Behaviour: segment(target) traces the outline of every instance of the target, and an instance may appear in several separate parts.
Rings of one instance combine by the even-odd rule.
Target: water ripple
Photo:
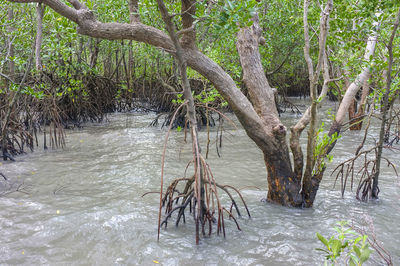
[[[195,245],[194,226],[191,221],[177,228],[173,225],[161,230],[161,241],[157,242],[158,195],[152,194],[142,197],[145,192],[159,190],[161,154],[165,131],[147,126],[154,116],[135,114],[110,115],[109,122],[75,131],[68,135],[68,146],[65,150],[40,151],[20,157],[18,163],[1,165],[0,171],[7,175],[11,181],[26,185],[28,194],[16,192],[0,197],[0,264],[35,265],[40,264],[75,265],[100,264],[151,265],[156,261],[163,265],[312,265],[322,264],[323,258],[314,248],[321,247],[315,235],[317,231],[327,236],[333,233],[332,225],[339,220],[356,220],[363,216],[372,218],[377,235],[394,257],[395,263],[400,263],[400,234],[397,223],[400,218],[400,209],[398,205],[400,182],[389,170],[384,170],[381,185],[381,201],[374,204],[364,204],[357,202],[351,192],[347,192],[342,200],[338,188],[332,189],[334,179],[327,174],[321,186],[314,208],[306,210],[289,209],[259,201],[266,196],[266,172],[261,153],[248,138],[243,130],[227,126],[220,159],[215,150],[215,142],[211,145],[209,163],[219,183],[228,183],[242,189],[253,218],[239,218],[242,231],[237,231],[233,221],[226,220],[227,239],[213,234],[211,238],[204,238],[199,246]],[[190,144],[183,144],[182,133],[172,132],[166,162],[166,182],[183,175],[183,170],[191,157]],[[352,138],[357,138],[356,133],[347,133],[338,144],[334,154],[336,162],[351,156],[348,146],[353,144]],[[215,141],[216,133],[212,128],[211,139]],[[201,140],[205,142],[205,134],[200,132]],[[387,154],[395,161],[396,154]],[[289,116],[282,118],[289,121],[294,118]],[[222,195],[223,202],[228,196]]]

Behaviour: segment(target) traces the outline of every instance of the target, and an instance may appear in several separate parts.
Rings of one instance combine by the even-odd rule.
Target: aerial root
[[[339,179],[340,180],[342,197],[344,197],[344,193],[349,179],[350,177],[351,191],[353,188],[354,180],[356,176],[360,176],[359,184],[358,184],[356,192],[356,199],[365,202],[372,198],[373,179],[376,172],[376,158],[370,158],[368,154],[377,152],[377,147],[373,147],[373,148],[359,152],[353,157],[341,163],[333,170],[332,175],[336,172],[335,182],[334,187]],[[388,158],[383,157],[381,158],[387,162],[388,166],[392,168],[398,177],[397,171],[394,165]],[[360,159],[362,164],[358,171],[356,169],[356,162]],[[377,194],[379,194],[379,186],[377,189]]]
[[[230,185],[222,185],[215,182],[213,175],[208,165],[202,157],[201,162],[202,167],[201,190],[201,195],[200,200],[196,197],[195,180],[194,174],[191,178],[177,178],[172,181],[163,195],[162,201],[162,205],[165,210],[165,215],[159,227],[167,227],[169,221],[174,213],[177,213],[175,225],[178,226],[180,222],[186,223],[186,219],[185,210],[189,210],[195,221],[199,218],[199,227],[203,236],[211,236],[213,229],[213,224],[216,228],[217,236],[221,233],[225,236],[225,231],[224,212],[228,214],[228,217],[234,221],[238,230],[241,230],[237,219],[233,214],[233,209],[236,211],[237,217],[241,217],[241,213],[238,204],[230,190],[235,191],[240,200],[243,204],[249,218],[251,218],[250,212],[242,195],[238,189]],[[230,203],[230,208],[223,207],[220,201],[217,189],[221,190],[228,196]],[[183,189],[178,189],[178,187],[183,187]]]

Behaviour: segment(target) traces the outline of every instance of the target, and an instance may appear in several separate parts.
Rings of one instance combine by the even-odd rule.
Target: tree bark
[[[352,130],[361,130],[363,122],[363,120],[365,112],[365,106],[367,101],[367,97],[369,93],[370,89],[368,82],[369,78],[370,77],[367,77],[362,86],[362,93],[361,98],[359,102],[355,99],[353,99],[353,104],[350,104],[349,111],[349,121],[351,121],[351,123],[349,129]]]
[[[261,36],[261,30],[258,23],[258,16],[253,17],[253,25],[249,28],[244,28],[240,30],[237,36],[237,49],[239,54],[243,72],[243,80],[248,90],[251,101],[257,114],[260,119],[260,126],[256,126],[245,128],[248,134],[263,152],[268,174],[268,192],[267,199],[268,201],[288,206],[300,207],[302,204],[302,200],[300,192],[301,186],[301,180],[294,173],[290,161],[289,152],[286,140],[286,128],[279,119],[275,103],[273,90],[269,85],[262,66],[259,52],[258,41]],[[252,131],[257,128],[260,132],[256,134]]]
[[[36,8],[37,20],[37,28],[35,46],[35,64],[36,70],[42,70],[42,65],[40,53],[42,42],[43,22],[43,18],[44,14],[45,6],[40,3],[38,3]]]
[[[93,68],[96,66],[99,52],[100,52],[100,44],[101,40],[99,39],[93,39],[92,37],[91,42],[91,46],[90,63],[90,67]]]
[[[307,144],[306,167],[303,176],[303,197],[306,206],[312,206],[315,196],[312,194],[316,187],[318,191],[319,182],[313,178],[313,173],[316,162],[316,156],[315,152],[316,138],[317,108],[317,85],[322,67],[324,66],[325,70],[325,74],[329,73],[327,67],[327,61],[325,49],[326,47],[326,42],[329,29],[329,19],[330,13],[333,8],[333,0],[327,1],[326,5],[320,16],[319,52],[318,60],[315,72],[314,70],[312,60],[310,54],[310,42],[308,20],[308,11],[311,0],[304,0],[304,13],[303,17],[304,25],[304,36],[305,40],[304,55],[308,67],[310,86],[310,97],[312,102],[310,108],[309,126]],[[297,170],[298,174],[301,171]]]
[[[386,74],[386,86],[382,106],[382,111],[381,127],[379,137],[377,154],[376,159],[376,168],[375,173],[373,177],[372,194],[372,199],[378,199],[379,188],[378,187],[380,171],[380,167],[382,155],[383,146],[385,130],[385,125],[387,118],[387,113],[389,105],[389,97],[392,80],[391,73],[392,73],[393,57],[393,42],[396,35],[397,30],[400,23],[400,9],[399,9],[390,39],[387,45],[388,52],[389,56],[388,61],[388,65]]]
[[[357,76],[355,81],[351,83],[347,89],[338,109],[334,122],[330,130],[330,135],[332,135],[336,132],[339,134],[345,117],[347,112],[362,84],[368,79],[370,74],[370,69],[368,65],[363,68],[361,73]],[[369,36],[364,57],[365,61],[369,61],[372,56],[374,55],[376,47],[378,37],[376,32],[373,32],[371,36]]]
[[[139,8],[138,7],[139,0],[128,0],[128,4],[130,19],[130,23],[136,23],[140,22]]]

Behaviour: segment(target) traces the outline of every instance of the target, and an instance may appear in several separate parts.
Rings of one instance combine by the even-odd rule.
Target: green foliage
[[[206,104],[211,104],[218,100],[218,101],[222,101],[225,102],[219,93],[215,88],[213,88],[209,90],[204,90],[199,94],[194,97],[195,99],[201,103]]]
[[[33,88],[29,86],[25,86],[21,91],[21,93],[32,96],[33,97],[39,100],[43,99],[45,95],[43,90],[38,91]]]
[[[181,105],[184,101],[183,96],[182,98],[183,94],[182,93],[178,93],[176,96],[176,99],[174,99],[173,98],[172,103],[176,105]]]
[[[195,22],[199,49],[222,67],[235,81],[240,88],[242,81],[242,71],[236,49],[235,36],[240,28],[251,26],[254,13],[258,13],[266,44],[260,47],[262,63],[267,73],[275,69],[283,63],[279,71],[267,77],[272,85],[286,91],[300,94],[308,87],[307,72],[303,56],[303,41],[302,0],[291,1],[221,0],[216,1],[198,0],[196,4]],[[90,65],[90,55],[94,49],[94,39],[77,34],[75,24],[46,7],[43,23],[43,42],[41,54],[45,72],[56,73],[61,78],[68,80],[56,89],[57,96],[85,97],[86,92],[75,73],[86,74],[92,73],[109,77],[119,63],[115,56],[116,52],[127,59],[129,51],[133,50],[134,68],[130,81],[139,79],[145,84],[156,79],[160,76],[168,78],[177,74],[173,58],[159,49],[141,43],[103,40],[98,44],[99,52],[97,64],[91,69]],[[382,56],[376,56],[367,61],[363,59],[366,37],[380,23],[379,30],[380,40],[388,40],[393,24],[394,15],[399,7],[399,2],[395,0],[380,1],[360,0],[337,0],[334,4],[330,22],[330,33],[328,37],[329,53],[332,69],[346,70],[350,81],[354,80],[362,67],[370,65],[372,73],[371,81],[376,89],[383,88],[382,71],[388,66]],[[18,4],[1,1],[0,8],[5,11],[11,6],[14,10],[14,19],[10,22],[5,15],[0,17],[0,24],[14,27],[14,32],[9,32],[5,26],[1,28],[1,55],[7,55],[6,39],[12,38],[16,54],[12,57],[0,56],[0,68],[5,69],[10,60],[15,63],[17,72],[23,73],[35,37],[36,23],[35,4]],[[106,1],[85,0],[86,5],[91,9],[99,20],[105,22],[129,22],[128,2],[124,0]],[[160,16],[156,1],[152,0],[139,1],[139,15],[143,23],[164,30],[165,26]],[[217,102],[226,105],[214,89],[209,89],[196,95],[197,102],[206,103]],[[313,36],[317,36],[319,19],[321,10],[317,1],[312,1],[309,12],[309,23],[316,32]],[[22,91],[40,100],[47,91],[36,85]],[[181,1],[165,1],[170,14],[179,14],[181,10]],[[131,96],[136,91],[119,77],[121,85],[117,97],[124,96],[129,88]],[[400,38],[394,38],[394,58],[400,58]],[[312,38],[311,54],[316,59],[318,48],[317,38]],[[399,77],[393,80],[391,91],[392,98],[399,87]],[[175,15],[173,19],[178,31],[182,28],[181,16]],[[188,69],[189,78],[205,79],[194,70]],[[385,55],[387,49],[381,41],[377,54]],[[379,103],[385,90],[380,89],[376,98]],[[343,93],[343,81],[337,82]],[[5,93],[9,88],[0,88],[0,93]],[[331,91],[339,97],[339,90]],[[182,102],[177,98],[174,103]],[[120,62],[120,73],[123,66]],[[344,73],[337,73],[338,77]]]
[[[335,65],[343,69],[343,73],[352,83],[363,67],[369,67],[372,73],[369,83],[374,84],[374,87],[379,88],[383,87],[382,71],[387,68],[387,63],[384,57],[387,53],[385,43],[389,38],[393,24],[395,15],[400,6],[400,2],[394,0],[382,1],[376,1],[364,0],[360,1],[344,0],[334,2],[334,9],[331,17],[330,28],[331,33],[328,37],[328,43],[329,47],[334,47],[330,53],[329,59]],[[377,51],[374,56],[366,60],[364,58],[366,39],[373,31],[377,32],[380,40],[377,45]],[[344,93],[345,89],[345,84],[343,80],[337,83],[342,88],[340,92]],[[396,48],[394,45],[394,52],[400,52],[398,44]],[[339,91],[331,91],[334,95],[338,96]],[[380,53],[380,57],[375,55]]]
[[[223,107],[227,106],[227,103],[222,97],[217,90],[213,87],[212,88],[203,90],[199,93],[196,96],[194,90],[192,93],[196,102],[199,103],[206,105],[211,105],[216,106],[221,105],[219,106]],[[171,102],[175,105],[179,105],[183,103],[184,102],[183,95],[182,93],[178,93],[177,95],[176,93],[176,99],[172,99],[172,101]]]
[[[308,91],[308,79],[307,68],[304,59],[303,46],[304,48],[303,33],[303,18],[302,1],[276,1],[272,4],[264,0],[264,8],[260,10],[260,24],[263,29],[263,36],[266,40],[266,44],[260,47],[260,52],[263,66],[267,73],[275,71],[283,63],[279,70],[272,75],[268,75],[269,81],[285,93],[293,95],[302,95],[304,91]],[[316,11],[316,16],[320,15]]]
[[[220,1],[219,0],[218,5],[222,8],[222,12],[220,12],[218,19],[218,23],[214,25],[217,31],[230,31],[237,32],[241,28],[245,27],[249,27],[254,23],[251,19],[257,11],[257,7],[261,5],[257,1],[253,0],[242,0],[238,1],[230,0]]]
[[[314,161],[316,162],[316,166],[314,170],[313,174],[320,171],[325,168],[327,163],[326,158],[330,164],[333,160],[333,156],[329,154],[326,154],[327,149],[339,139],[342,137],[336,133],[338,132],[336,132],[331,136],[329,136],[329,134],[323,132],[324,130],[324,124],[322,121],[321,125],[317,131],[316,136],[316,143],[314,149]]]
[[[328,265],[328,261],[332,263],[332,265],[336,265],[339,261],[339,259],[344,257],[344,261],[350,266],[361,265],[366,261],[367,261],[372,251],[369,246],[368,241],[368,235],[361,235],[357,233],[349,227],[347,221],[339,221],[334,228],[336,235],[331,236],[329,240],[324,237],[319,233],[316,233],[317,237],[322,243],[325,247],[315,249],[325,253],[326,257],[325,265]]]
[[[374,98],[374,106],[375,110],[380,110],[382,109],[384,94],[385,96],[386,90],[385,77],[382,77],[379,81],[379,87],[370,93],[369,98],[369,99],[373,100]],[[390,89],[388,97],[389,102],[391,102],[396,99],[397,96],[398,98],[398,94],[400,89],[400,78],[396,75],[393,77],[392,75],[392,80]]]

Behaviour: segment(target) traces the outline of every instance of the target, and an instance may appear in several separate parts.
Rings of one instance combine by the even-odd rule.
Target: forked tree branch
[[[74,22],[78,25],[78,33],[95,38],[113,40],[132,40],[145,43],[162,49],[172,54],[175,53],[174,45],[168,35],[156,28],[140,23],[132,23],[134,24],[112,22],[108,23],[104,23],[97,20],[92,11],[79,1],[73,0],[68,1],[74,6],[71,7],[58,0],[9,0],[10,2],[27,3],[43,3],[61,15]],[[229,104],[241,123],[246,128],[258,128],[257,130],[247,131],[248,135],[256,142],[263,141],[265,134],[262,121],[255,111],[251,103],[236,85],[233,79],[217,64],[201,52],[195,47],[191,47],[183,46],[184,57],[188,65],[210,81]]]

